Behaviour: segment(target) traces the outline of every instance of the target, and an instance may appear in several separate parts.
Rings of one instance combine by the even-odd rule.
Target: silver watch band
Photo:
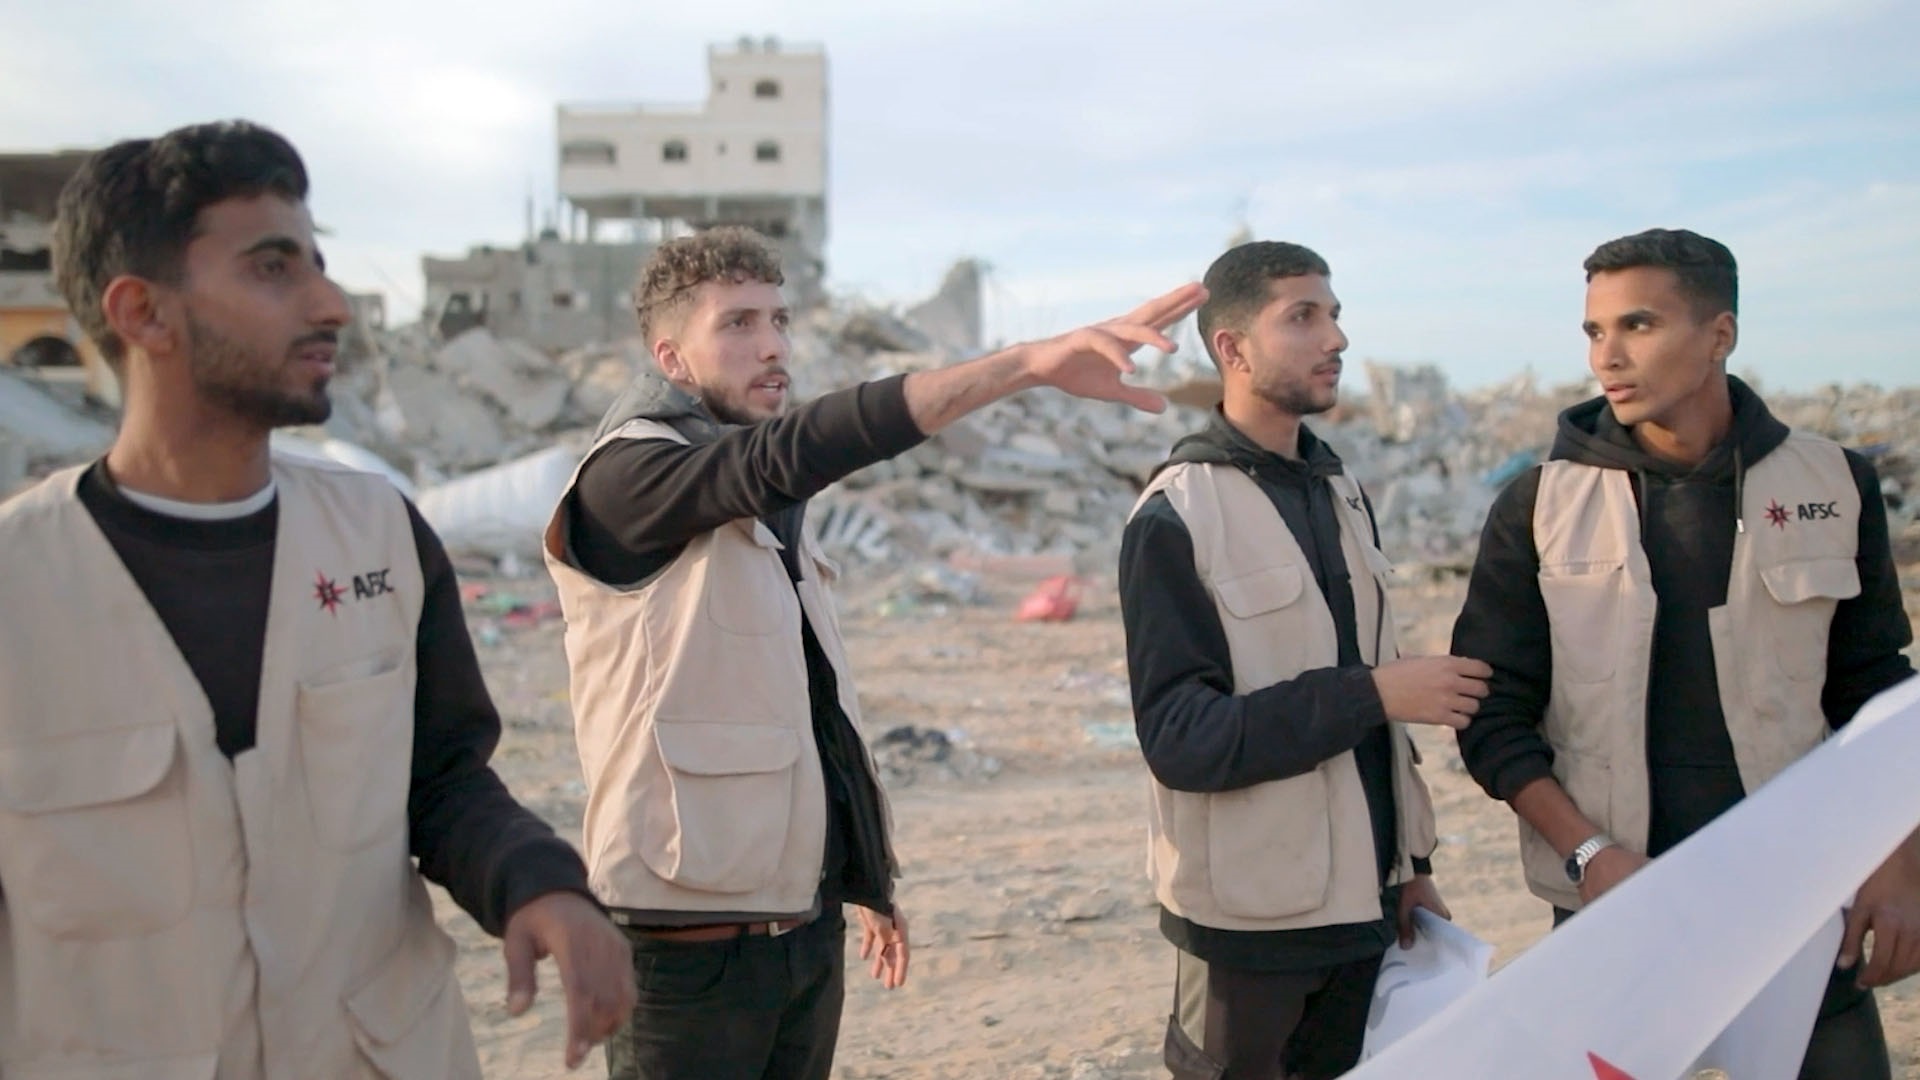
[[[1579,868],[1583,871],[1592,858],[1607,847],[1615,845],[1616,841],[1604,832],[1586,840],[1575,849],[1571,857]]]

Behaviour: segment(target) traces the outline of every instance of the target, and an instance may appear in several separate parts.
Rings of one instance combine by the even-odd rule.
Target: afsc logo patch
[[[1836,501],[1798,503],[1790,510],[1775,500],[1771,500],[1765,511],[1766,518],[1774,527],[1784,530],[1791,521],[1808,522],[1841,518]]]
[[[342,603],[361,601],[396,592],[389,580],[391,567],[353,575],[350,579],[350,588],[342,586],[322,572],[316,572],[316,587],[313,595],[323,610],[335,616]]]

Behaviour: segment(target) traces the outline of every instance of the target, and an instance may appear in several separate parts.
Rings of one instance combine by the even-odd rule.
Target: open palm
[[[1188,284],[1147,302],[1125,315],[1075,330],[1033,345],[1028,367],[1035,380],[1079,397],[1120,402],[1146,411],[1159,412],[1165,408],[1165,399],[1158,393],[1126,383],[1123,378],[1136,370],[1130,355],[1141,346],[1151,346],[1163,352],[1174,352],[1175,345],[1163,332],[1205,302],[1207,293],[1200,284]]]

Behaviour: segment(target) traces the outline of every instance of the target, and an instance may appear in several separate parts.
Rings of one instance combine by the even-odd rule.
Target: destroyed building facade
[[[789,301],[803,310],[825,302],[827,74],[825,53],[819,47],[786,47],[775,39],[744,39],[708,50],[708,98],[698,106],[561,104],[557,109],[556,190],[564,205],[536,235],[529,210],[528,238],[516,246],[475,245],[463,257],[423,257],[426,300],[423,321],[445,341],[475,327],[555,353],[620,338],[632,330],[632,285],[653,248],[667,238],[718,225],[747,225],[764,235],[781,253]]]
[[[498,337],[521,341],[555,353],[595,342],[616,340],[633,330],[632,286],[653,245],[645,243],[601,243],[566,241],[549,231],[516,247],[475,246],[462,258],[423,257],[422,264],[426,287],[425,322],[447,341],[474,327],[484,327]]]
[[[36,371],[42,379],[78,384],[85,397],[104,404],[118,404],[118,382],[70,314],[53,278],[51,246],[56,207],[60,191],[91,155],[91,151],[64,151],[48,153],[0,154],[0,365]]]
[[[656,236],[726,224],[752,226],[781,248],[790,301],[809,307],[822,299],[828,229],[827,188],[827,60],[823,47],[784,45],[775,38],[747,38],[708,49],[708,96],[699,106],[562,104],[557,108],[558,192],[571,209],[568,234],[592,240],[607,223],[623,223]]]

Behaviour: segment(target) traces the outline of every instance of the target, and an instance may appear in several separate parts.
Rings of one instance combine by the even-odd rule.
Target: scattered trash
[[[1103,887],[1069,898],[1061,903],[1058,912],[1058,922],[1067,923],[1096,921],[1110,917],[1124,909],[1124,902]]]
[[[1070,668],[1052,684],[1058,690],[1087,694],[1108,705],[1130,709],[1132,705],[1131,688],[1126,676],[1112,672],[1089,672]]]
[[[1080,582],[1075,578],[1067,576],[1055,576],[1043,582],[1018,605],[1014,617],[1019,622],[1054,621],[1069,621],[1076,615],[1080,593]]]
[[[1001,764],[997,759],[975,753],[965,732],[959,729],[943,730],[905,725],[890,728],[868,744],[884,783],[890,786],[907,786],[929,775],[939,775],[954,780],[988,779],[1000,773]]]
[[[1084,721],[1081,726],[1089,742],[1101,749],[1139,749],[1139,744],[1134,722]]]

